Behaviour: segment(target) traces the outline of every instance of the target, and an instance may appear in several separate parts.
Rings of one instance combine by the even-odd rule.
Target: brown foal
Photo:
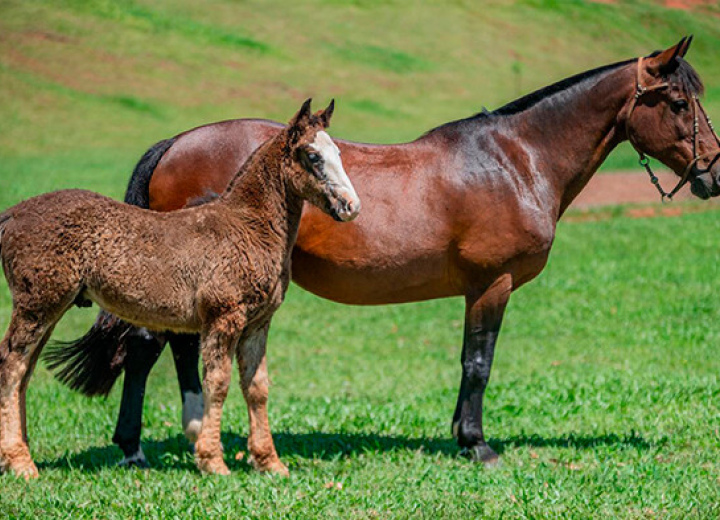
[[[326,133],[333,106],[312,115],[309,99],[286,127],[255,151],[224,193],[212,203],[172,213],[157,213],[118,202],[88,191],[68,190],[41,195],[16,205],[0,215],[0,255],[14,304],[9,328],[0,346],[0,466],[26,478],[38,475],[30,454],[24,424],[24,395],[35,361],[57,322],[73,304],[85,304],[89,299],[128,322],[154,330],[200,333],[204,371],[204,416],[195,451],[198,468],[207,473],[228,474],[219,437],[222,407],[228,391],[233,354],[238,358],[242,390],[248,407],[250,430],[247,441],[253,464],[258,470],[287,473],[275,450],[267,418],[268,383],[265,356],[265,340],[272,315],[283,300],[290,278],[290,254],[297,232],[305,199],[340,221],[353,220],[361,204],[344,171],[337,148]]]

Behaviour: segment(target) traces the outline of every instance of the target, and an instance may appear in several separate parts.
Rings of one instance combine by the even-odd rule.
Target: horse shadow
[[[281,457],[328,460],[335,460],[365,453],[420,452],[454,458],[460,457],[460,451],[453,438],[429,438],[356,433],[327,433],[321,432],[301,433],[279,432],[273,435],[278,453]],[[602,446],[611,446],[647,450],[662,444],[648,441],[633,431],[629,434],[579,435],[573,434],[551,437],[522,434],[489,440],[490,446],[500,455],[508,449],[521,447],[538,448],[552,447],[587,450]],[[196,469],[189,443],[181,434],[161,440],[155,439],[145,440],[142,445],[151,469],[164,471]],[[122,457],[121,451],[114,445],[92,447],[76,453],[69,453],[52,460],[38,462],[39,469],[73,469],[88,472],[114,467]],[[246,455],[247,438],[230,432],[223,432],[222,439],[227,465],[233,471],[250,471],[250,467],[244,459]],[[235,456],[242,452],[242,457]]]

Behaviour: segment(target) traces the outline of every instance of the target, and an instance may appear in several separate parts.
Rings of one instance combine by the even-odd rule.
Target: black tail
[[[89,396],[107,396],[122,370],[127,350],[124,339],[134,327],[102,310],[89,332],[77,340],[69,342],[53,342],[46,347],[43,356],[48,368],[54,373],[55,378],[72,389]]]
[[[163,156],[167,151],[175,142],[177,138],[171,138],[157,143],[148,149],[137,164],[129,181],[124,200],[126,203],[145,208],[149,208],[149,184],[155,169]]]
[[[127,348],[125,339],[135,327],[101,310],[91,329],[82,337],[74,341],[66,342],[55,342],[47,346],[43,355],[47,365],[57,379],[72,389],[89,396],[107,396],[123,369]],[[126,203],[149,209],[149,184],[155,169],[161,158],[177,139],[172,138],[157,143],[146,152],[137,164],[130,179],[124,199]]]

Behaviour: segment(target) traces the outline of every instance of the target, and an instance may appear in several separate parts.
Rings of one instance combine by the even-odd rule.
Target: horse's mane
[[[475,122],[480,120],[513,115],[523,112],[533,107],[542,101],[563,93],[585,82],[626,65],[637,61],[637,58],[618,62],[600,67],[571,76],[512,101],[492,111],[485,109],[470,117],[443,124],[427,132],[426,135],[434,131],[466,122]],[[670,81],[676,82],[688,95],[704,95],[704,86],[699,76],[692,66],[682,58],[678,58],[679,65],[675,71],[667,77]],[[647,57],[653,57],[658,55],[660,51],[656,51]]]

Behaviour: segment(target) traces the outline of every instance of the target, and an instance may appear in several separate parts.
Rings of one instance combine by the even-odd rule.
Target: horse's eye
[[[672,105],[675,110],[678,111],[684,110],[688,108],[688,103],[687,101],[683,99],[679,99],[672,102]]]
[[[312,153],[312,152],[308,154],[308,160],[312,163],[318,163],[320,160],[320,155],[316,153]]]

